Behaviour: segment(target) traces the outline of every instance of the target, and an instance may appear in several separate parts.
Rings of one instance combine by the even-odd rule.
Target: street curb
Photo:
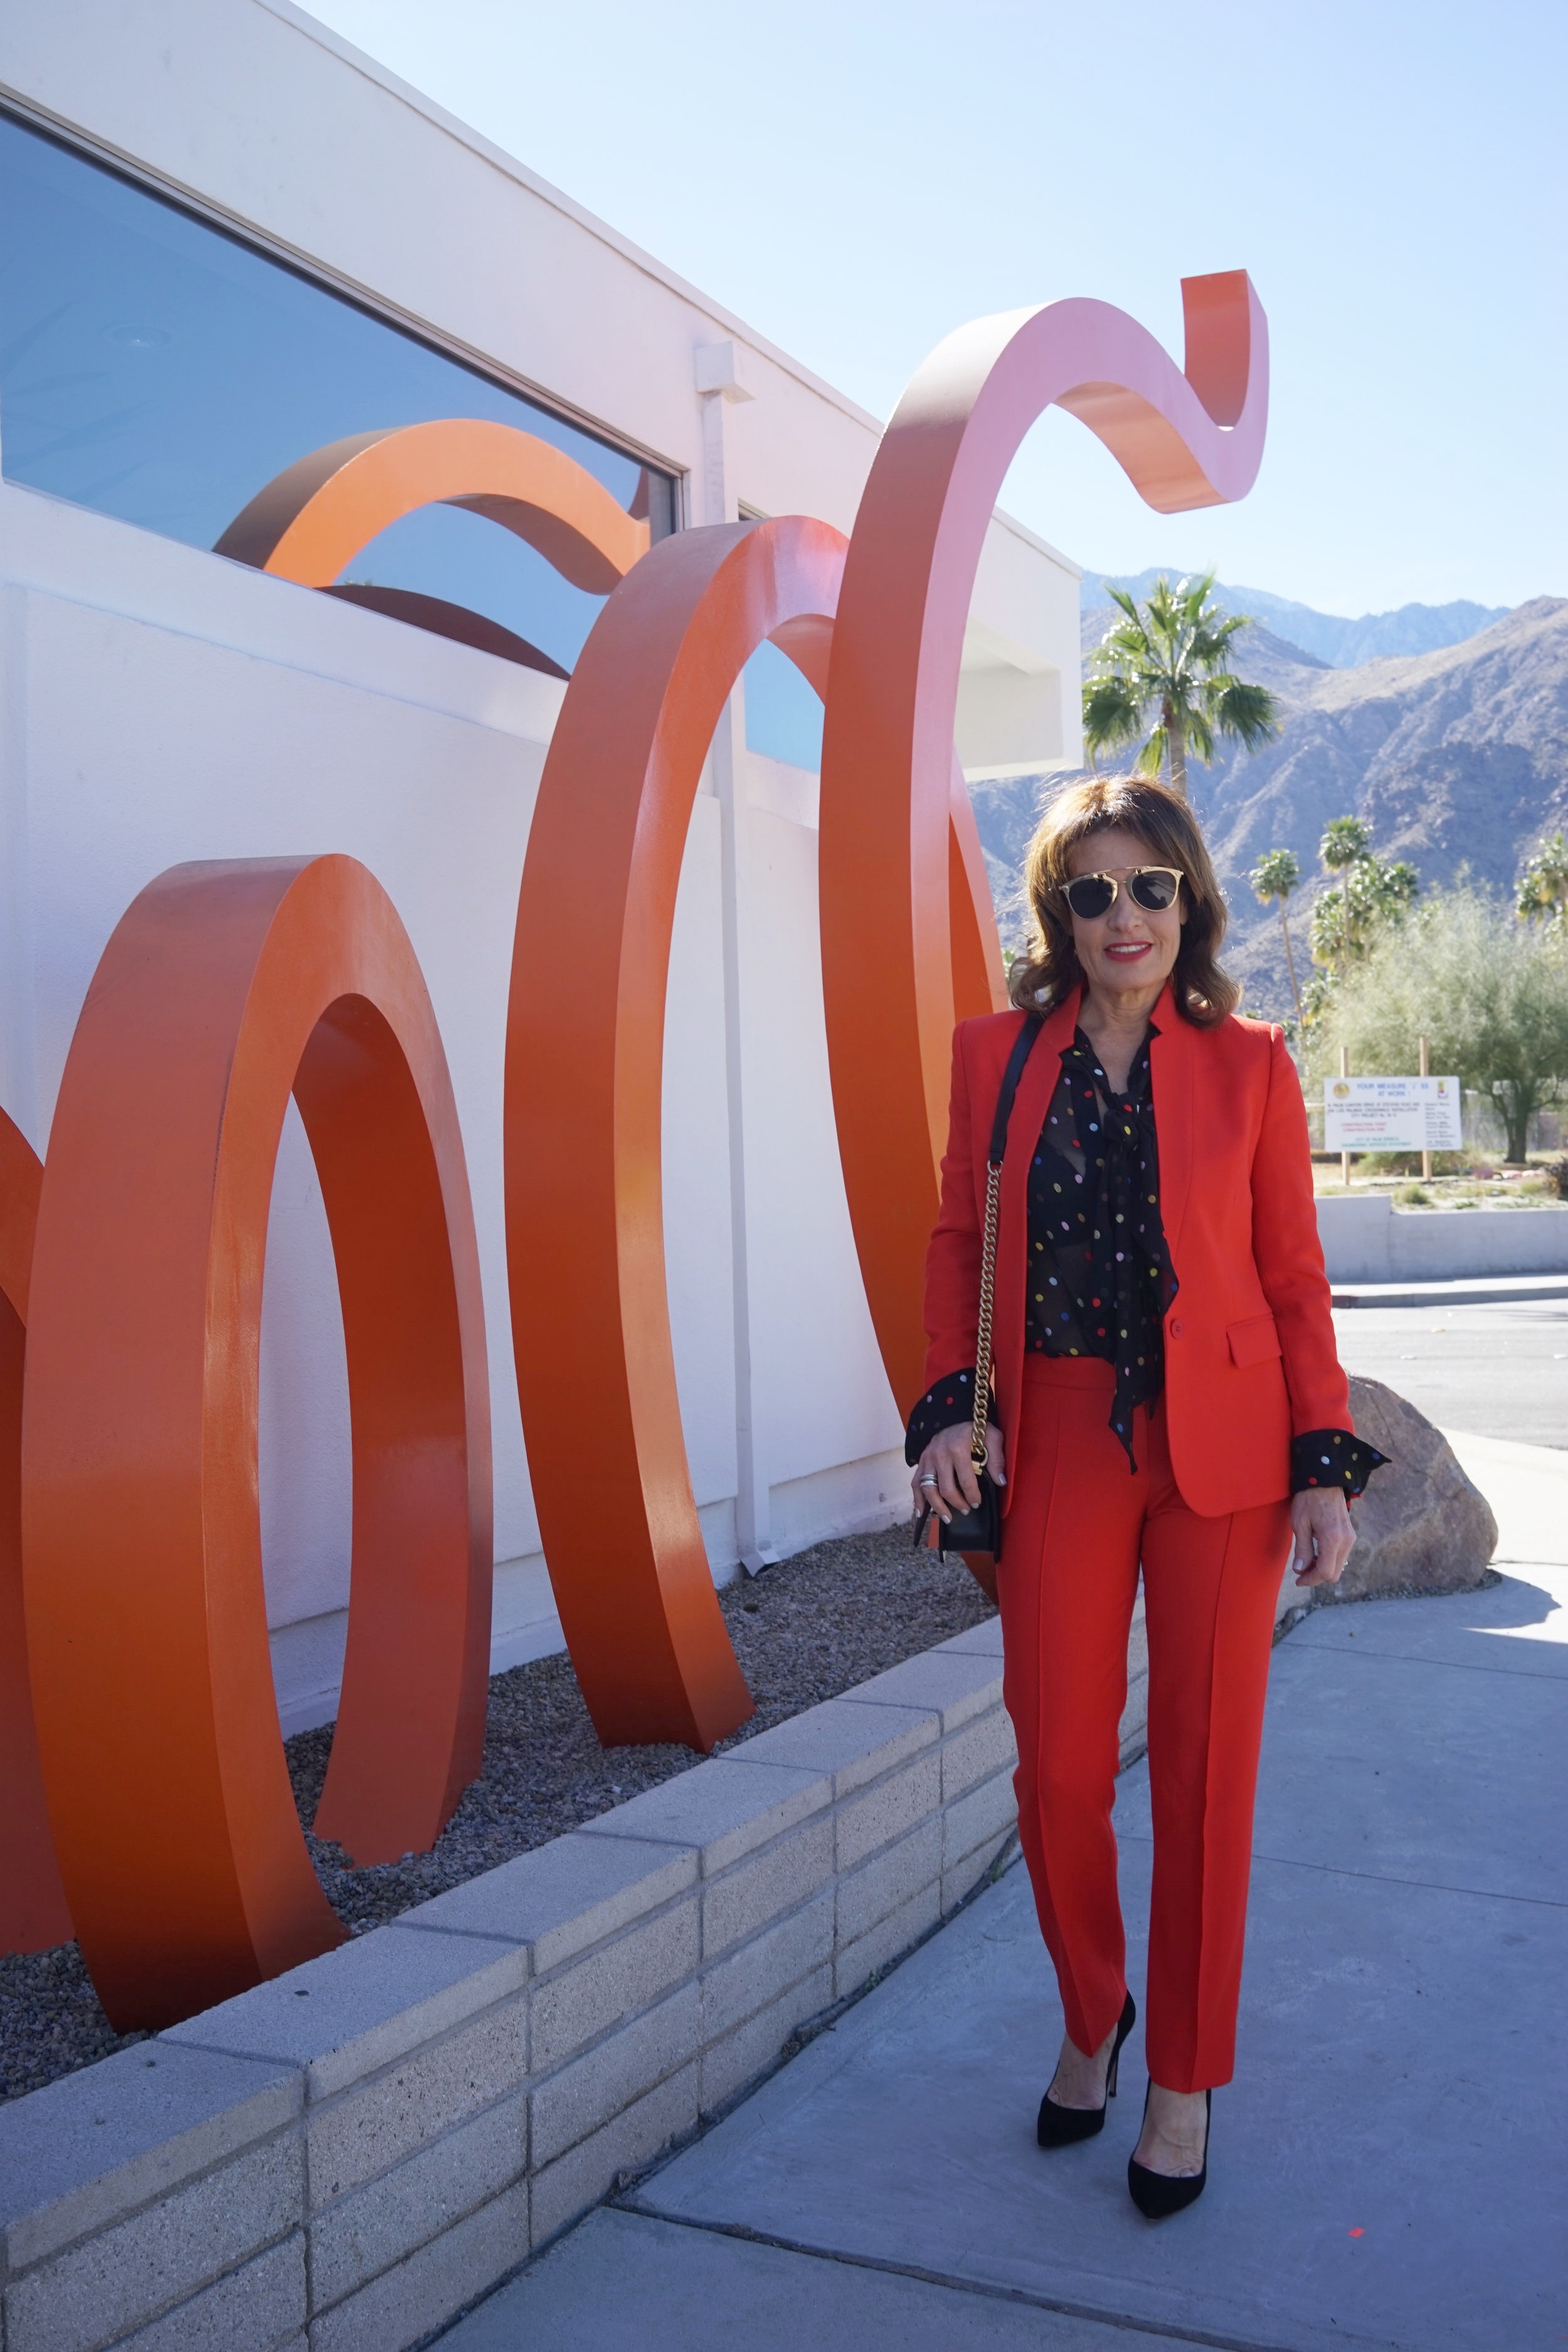
[[[1457,1278],[1445,1282],[1331,1286],[1331,1304],[1335,1308],[1407,1307],[1568,1300],[1568,1274],[1531,1276]]]

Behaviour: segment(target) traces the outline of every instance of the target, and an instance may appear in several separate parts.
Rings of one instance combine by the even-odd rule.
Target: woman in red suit
[[[1216,967],[1226,910],[1201,835],[1184,802],[1154,781],[1094,779],[1054,802],[1032,842],[1025,872],[1037,937],[1013,971],[1014,1012],[963,1023],[955,1034],[950,1138],[927,1269],[928,1391],[910,1420],[916,1498],[945,1517],[979,1501],[970,1447],[983,1221],[993,1123],[1008,1064],[1022,1055],[1002,1168],[988,1459],[1006,1511],[998,1574],[1006,1704],[1017,1735],[1020,1837],[1067,2022],[1060,2059],[1038,2114],[1040,2145],[1056,2147],[1098,2133],[1135,2008],[1128,1989],[1111,1818],[1130,1626],[1142,1565],[1150,1660],[1148,1744],[1155,1843],[1145,2020],[1150,2092],[1128,2182],[1139,2209],[1153,2219],[1192,2202],[1206,2182],[1209,2093],[1232,2075],[1257,1765],[1277,1599],[1292,1532],[1299,1585],[1337,1581],[1355,1538],[1346,1504],[1383,1457],[1353,1437],[1317,1231],[1303,1097],[1279,1028],[1235,1017],[1237,986]]]

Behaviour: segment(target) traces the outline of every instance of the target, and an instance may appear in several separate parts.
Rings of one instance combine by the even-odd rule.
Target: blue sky
[[[1080,425],[1055,411],[1036,428],[1012,471],[1004,503],[1043,535],[1097,570],[1215,562],[1226,577],[1342,613],[1466,596],[1496,605],[1568,590],[1568,280],[1563,93],[1568,87],[1568,8],[1563,0],[320,0],[314,14],[595,212],[880,416],[930,347],[964,318],[1068,294],[1094,294],[1131,310],[1179,353],[1182,274],[1247,266],[1271,319],[1274,392],[1268,450],[1257,488],[1239,507],[1171,520],[1152,514]]]

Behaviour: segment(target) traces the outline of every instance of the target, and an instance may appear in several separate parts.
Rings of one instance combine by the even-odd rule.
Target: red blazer
[[[1289,1439],[1312,1429],[1352,1428],[1347,1381],[1338,1360],[1312,1189],[1306,1115],[1300,1084],[1279,1027],[1234,1017],[1204,1030],[1182,1018],[1168,986],[1156,1009],[1151,1067],[1158,1140],[1162,1221],[1180,1288],[1165,1318],[1167,1430],[1173,1471],[1184,1502],[1201,1516],[1218,1516],[1279,1500],[1289,1494]],[[974,1362],[981,1240],[990,1132],[1005,1066],[1024,1016],[1015,1011],[966,1021],[955,1030],[950,1133],[938,1218],[928,1251],[925,1314],[928,1385]],[[1027,1168],[1078,1021],[1077,992],[1047,1019],[1026,1066],[1013,1108],[1002,1182],[994,1334],[994,1387],[1011,1473],[1024,1360]]]

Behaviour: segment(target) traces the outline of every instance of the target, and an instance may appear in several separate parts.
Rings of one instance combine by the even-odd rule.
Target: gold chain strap
[[[984,1466],[988,1457],[987,1433],[992,1366],[992,1328],[1001,1171],[1000,1163],[992,1161],[988,1168],[976,1342],[976,1357],[971,1441],[972,1459],[977,1469]]]

